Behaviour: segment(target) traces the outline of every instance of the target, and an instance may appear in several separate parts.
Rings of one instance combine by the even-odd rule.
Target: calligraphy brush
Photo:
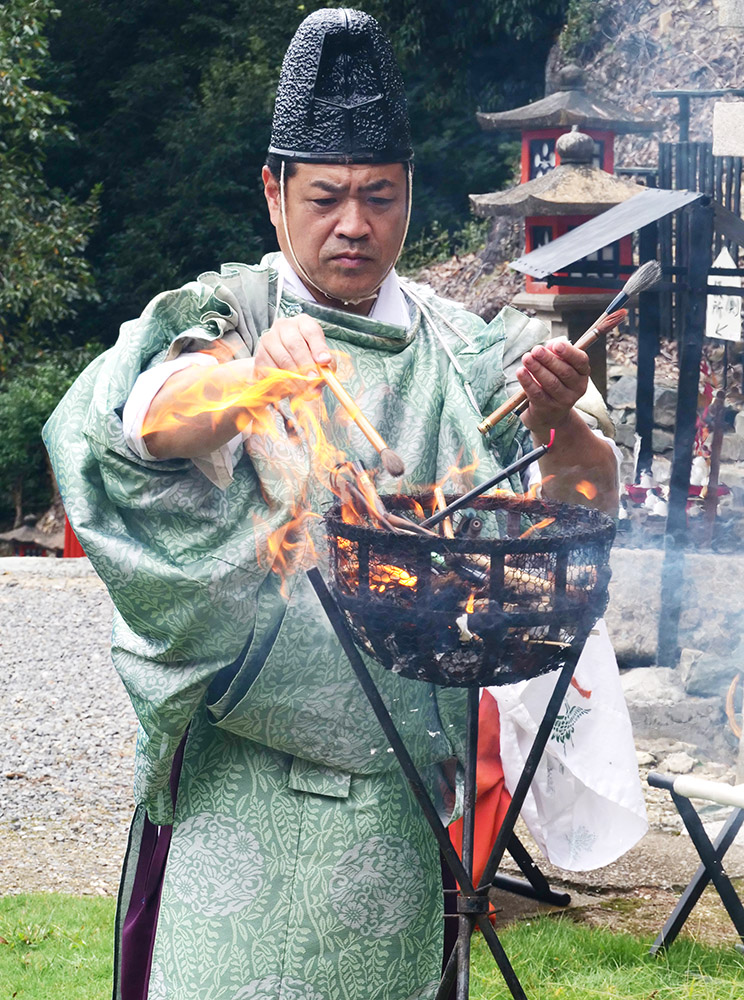
[[[404,463],[398,454],[388,447],[386,443],[378,432],[362,412],[360,408],[340,382],[333,371],[327,367],[321,365],[320,370],[321,377],[342,406],[378,453],[383,466],[392,477],[401,477],[405,471]]]
[[[661,265],[655,260],[644,264],[635,271],[626,282],[623,288],[610,303],[593,326],[581,336],[574,346],[584,351],[601,337],[620,324],[627,314],[627,310],[622,308],[631,297],[649,290],[661,280],[662,274]],[[524,390],[520,390],[494,411],[478,425],[478,430],[484,435],[511,412],[520,413],[528,407],[528,400]]]

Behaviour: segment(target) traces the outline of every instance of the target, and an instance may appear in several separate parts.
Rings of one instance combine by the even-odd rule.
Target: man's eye
[[[380,207],[384,207],[393,203],[393,199],[389,198],[374,197],[370,197],[369,201],[373,205]]]
[[[335,203],[335,198],[323,198],[321,199],[312,199],[312,203],[317,206],[323,208],[332,207]]]

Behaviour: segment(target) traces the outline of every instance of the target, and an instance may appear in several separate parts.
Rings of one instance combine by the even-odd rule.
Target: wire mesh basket
[[[326,516],[333,592],[359,647],[390,669],[407,677],[449,686],[502,684],[530,678],[562,666],[570,650],[582,645],[606,606],[610,576],[609,555],[615,532],[614,520],[601,512],[583,507],[504,495],[477,498],[460,517],[455,538],[391,533],[368,521],[345,523],[339,503]],[[432,508],[431,496],[384,498],[388,510],[416,521],[416,512]],[[479,533],[470,530],[477,521]]]

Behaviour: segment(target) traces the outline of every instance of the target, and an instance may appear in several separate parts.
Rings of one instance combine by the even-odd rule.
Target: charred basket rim
[[[609,554],[616,530],[612,517],[589,508],[504,494],[477,498],[465,510],[512,514],[527,517],[534,524],[551,517],[554,523],[526,537],[448,539],[444,536],[396,534],[374,524],[354,525],[342,521],[339,503],[325,516],[331,560],[331,587],[359,646],[386,667],[406,677],[449,687],[482,686],[528,679],[562,666],[569,657],[577,657],[589,631],[606,607],[610,575]],[[457,642],[453,630],[455,608],[430,606],[432,556],[460,558],[470,554],[487,556],[496,571],[496,591],[488,572],[488,610],[468,615],[474,631],[490,640],[483,646],[465,646]],[[524,558],[547,556],[556,561],[556,585],[548,609],[517,605],[508,611],[500,595],[514,592],[513,584],[504,589],[503,572],[509,556]],[[390,603],[371,587],[348,589],[343,564],[350,554],[339,543],[340,539],[358,545],[359,571],[366,574],[370,557],[389,563],[399,563],[415,573],[420,585],[406,594],[405,604]],[[584,604],[567,594],[567,570],[576,558],[595,567],[597,573],[590,588],[580,586],[590,603]],[[412,509],[416,502],[427,509],[434,496],[427,494],[412,496],[388,496],[383,500],[390,512]]]
[[[520,554],[556,552],[588,545],[597,545],[614,539],[616,528],[614,519],[609,515],[596,509],[554,501],[526,498],[522,496],[480,496],[472,500],[465,509],[510,512],[546,519],[552,516],[559,527],[535,532],[528,537],[509,536],[501,538],[461,538],[449,539],[444,536],[407,535],[388,533],[374,524],[354,525],[342,520],[340,502],[336,502],[324,518],[333,535],[339,535],[353,541],[368,541],[379,536],[379,547],[402,550],[408,547],[412,550],[427,549],[452,553],[493,555],[502,551],[506,554]],[[394,495],[381,498],[390,510],[412,510],[418,504],[425,509],[432,509],[433,493],[415,495]],[[457,495],[445,495],[447,504],[457,499]],[[566,533],[556,533],[565,523]]]

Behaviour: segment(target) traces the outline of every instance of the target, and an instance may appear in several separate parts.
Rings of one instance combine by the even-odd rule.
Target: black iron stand
[[[520,982],[490,921],[488,892],[505,851],[514,845],[513,830],[571,680],[580,650],[572,647],[568,650],[550,699],[485,869],[482,884],[474,888],[472,880],[473,845],[479,700],[479,687],[468,688],[466,724],[466,746],[462,860],[458,856],[420,775],[355,644],[344,618],[318,570],[313,567],[307,575],[392,748],[436,838],[443,857],[460,887],[458,898],[459,929],[457,942],[443,974],[436,1000],[446,1000],[457,979],[457,1000],[469,1000],[470,940],[476,925],[480,928],[514,1000],[528,1000]]]

